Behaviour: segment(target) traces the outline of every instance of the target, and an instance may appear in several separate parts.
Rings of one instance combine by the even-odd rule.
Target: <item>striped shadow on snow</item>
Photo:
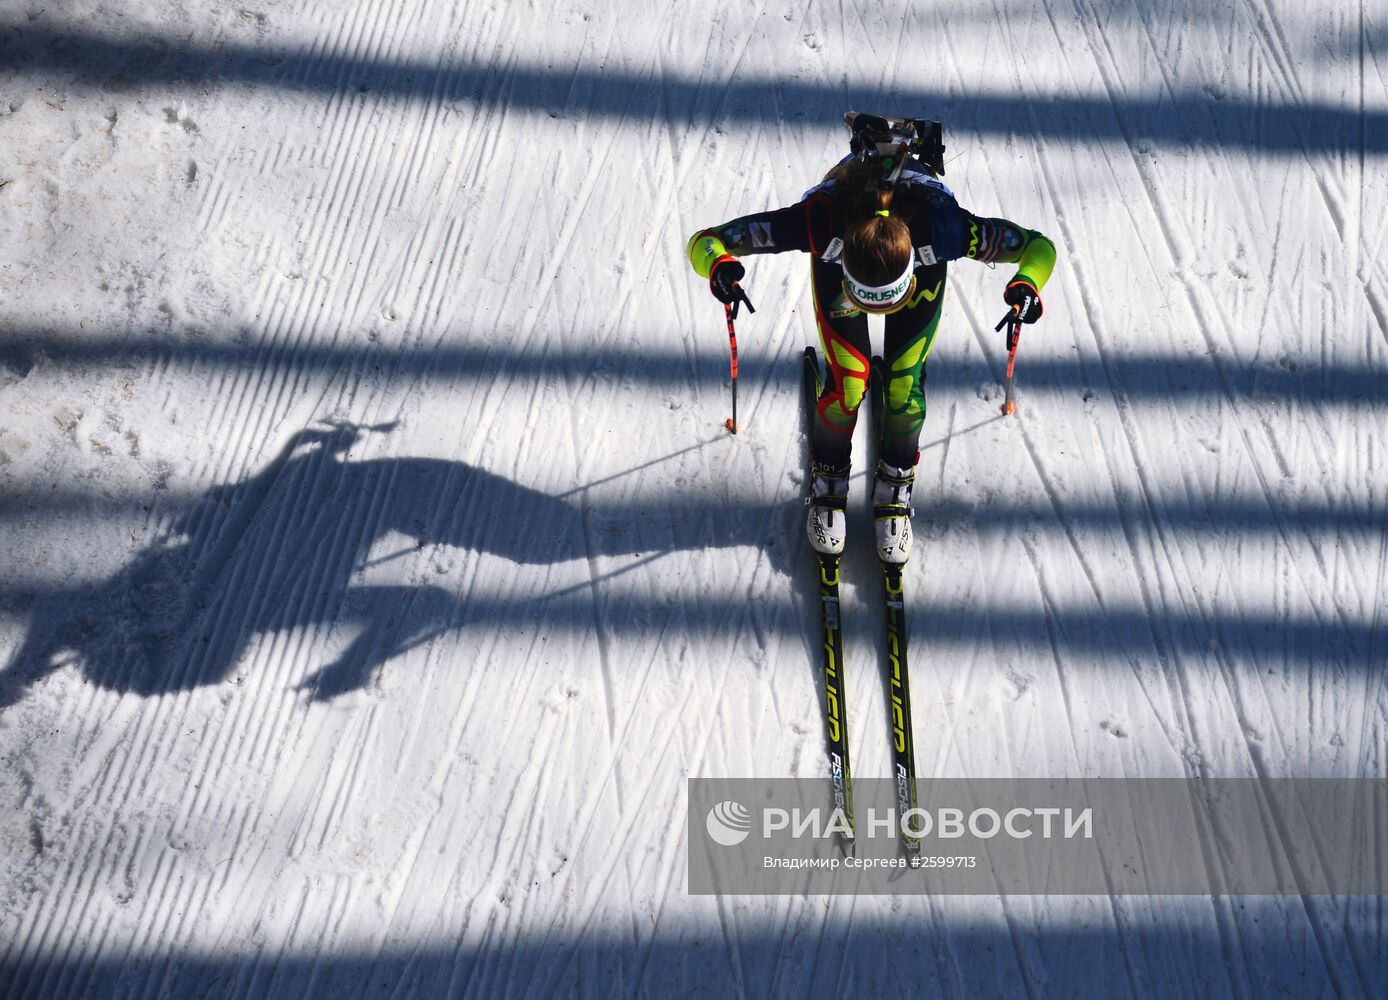
[[[727,377],[727,356],[718,352],[696,355],[651,345],[587,346],[567,352],[561,347],[538,351],[471,343],[453,334],[444,343],[414,347],[350,342],[308,343],[266,352],[253,331],[247,331],[245,344],[224,340],[181,341],[149,335],[76,331],[18,325],[11,327],[0,349],[0,366],[22,377],[41,364],[68,366],[157,364],[206,369],[248,369],[292,372],[379,369],[382,377],[422,377],[483,386],[498,379],[628,380],[647,386],[674,389],[696,385],[722,386]],[[1041,342],[1019,360],[1018,377],[1024,392],[1083,396],[1087,392],[1110,389],[1132,401],[1193,402],[1219,398],[1306,402],[1320,407],[1388,404],[1388,368],[1332,362],[1261,361],[1251,365],[1227,357],[1157,354],[1130,347],[1103,359],[1077,354],[1067,357],[1045,356],[1049,345]],[[742,381],[793,393],[801,378],[796,364],[747,352],[742,361]],[[931,372],[928,390],[932,400],[949,388],[972,395],[977,380],[997,377],[979,364],[942,359]],[[966,332],[961,316],[958,333]]]
[[[954,107],[958,98],[948,89],[897,87],[889,90],[802,79],[706,81],[650,70],[631,72],[618,68],[550,67],[457,63],[432,59],[382,61],[303,47],[239,44],[223,37],[212,47],[173,37],[111,37],[84,29],[11,18],[0,22],[0,64],[23,77],[67,79],[68,83],[115,90],[158,83],[199,88],[219,82],[327,95],[373,93],[410,99],[474,102],[569,116],[662,120],[679,126],[776,121],[790,108],[803,121],[836,122],[845,107],[882,105],[929,109]],[[1140,98],[1057,94],[1034,100],[1011,93],[971,94],[966,103],[970,128],[980,135],[1011,136],[1039,132],[1065,143],[1129,143],[1139,139],[1159,146],[1241,148],[1260,153],[1292,155],[1321,151],[1374,154],[1388,152],[1388,110],[1307,100],[1289,105],[1194,89],[1178,89]]]

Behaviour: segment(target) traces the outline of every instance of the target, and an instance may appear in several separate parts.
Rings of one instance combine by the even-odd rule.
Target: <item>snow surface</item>
[[[693,229],[795,199],[845,148],[844,109],[932,115],[945,120],[949,182],[965,206],[1041,228],[1063,248],[1042,323],[1022,335],[1018,417],[999,420],[1001,270],[958,264],[932,362],[909,587],[918,761],[922,776],[1388,776],[1388,538],[1388,11],[1382,3],[1028,1],[750,5],[320,0],[29,1],[0,6],[0,939],[0,992],[13,997],[797,996],[1384,997],[1388,947],[1382,898],[690,898],[683,831],[686,777],[822,775],[825,743],[816,690],[816,607],[805,585],[796,357],[814,337],[803,257],[758,258],[747,279],[759,311],[740,322],[742,434],[727,436],[726,342],[720,311],[682,258]],[[863,510],[845,573],[850,728],[856,775],[885,776],[889,760],[868,522]]]

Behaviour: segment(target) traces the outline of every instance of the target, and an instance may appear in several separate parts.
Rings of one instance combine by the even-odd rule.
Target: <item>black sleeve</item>
[[[744,216],[712,228],[712,232],[722,241],[728,253],[738,256],[795,251],[819,253],[827,242],[830,223],[830,207],[826,198],[815,196],[788,207]]]

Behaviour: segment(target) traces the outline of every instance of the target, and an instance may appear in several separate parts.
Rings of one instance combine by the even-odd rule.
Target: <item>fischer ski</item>
[[[816,552],[825,692],[825,714],[831,794],[834,807],[846,820],[847,831],[840,831],[845,851],[852,852],[855,838],[843,661],[843,649],[839,595],[839,556]],[[803,396],[807,429],[806,440],[810,441],[814,409],[822,386],[818,359],[814,347],[807,347],[803,356]]]
[[[892,735],[892,766],[898,823],[911,810],[917,808],[915,758],[908,671],[907,632],[902,575],[903,565],[883,562],[881,564],[885,605],[885,648]],[[879,356],[872,359],[871,392],[874,440],[879,441],[883,424],[886,375],[884,362]],[[910,835],[901,826],[901,846],[906,853],[917,854],[920,848],[919,839]]]
[[[841,811],[848,828],[842,839],[846,850],[852,850],[855,836],[852,798],[839,589],[839,556],[816,552],[825,690],[825,714],[833,807]],[[908,666],[908,646],[902,565],[880,561],[883,578],[885,658],[891,727],[893,784],[898,821],[918,805]],[[823,387],[816,349],[807,347],[803,356],[803,393],[806,424],[812,424],[814,406]],[[870,384],[874,437],[879,440],[884,417],[886,373],[882,359],[873,357]],[[899,840],[904,853],[918,854],[920,842],[902,829]]]

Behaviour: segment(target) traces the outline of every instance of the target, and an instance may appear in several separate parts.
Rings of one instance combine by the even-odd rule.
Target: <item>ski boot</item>
[[[824,555],[840,555],[843,551],[846,534],[846,511],[848,480],[850,468],[848,462],[838,467],[829,466],[814,462],[811,469],[811,496],[805,500],[809,510],[807,521],[807,534],[813,550]]]
[[[873,494],[874,519],[878,558],[885,563],[901,565],[908,560],[912,546],[911,516],[913,512],[910,503],[915,472],[914,467],[900,468],[880,459],[877,466]]]

